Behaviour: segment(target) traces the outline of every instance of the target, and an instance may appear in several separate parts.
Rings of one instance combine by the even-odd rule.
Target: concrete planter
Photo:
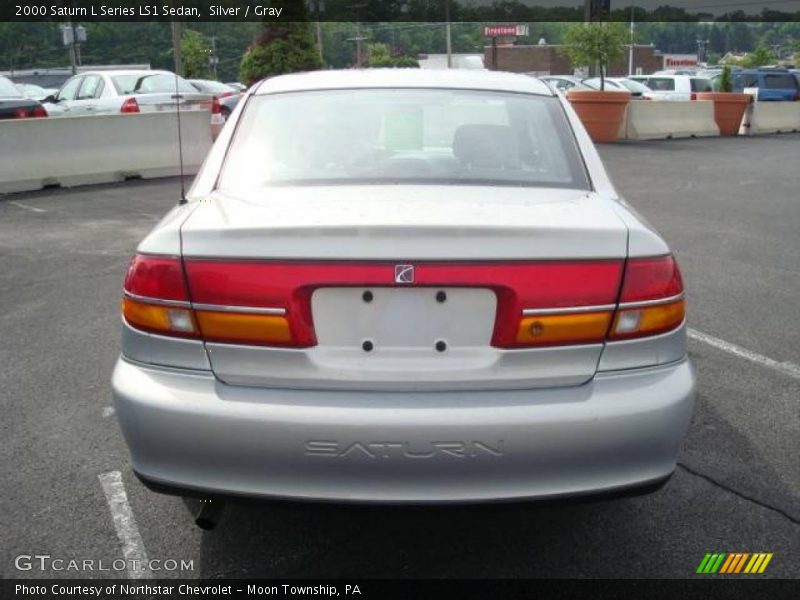
[[[632,95],[628,92],[619,92],[580,90],[569,89],[566,93],[567,98],[570,102],[584,125],[589,135],[594,142],[612,142],[617,140],[621,124],[625,116],[625,111]]]
[[[702,92],[698,94],[698,100],[710,100],[714,102],[714,118],[720,131],[720,136],[732,136],[738,133],[743,116],[748,104],[752,98],[749,94],[737,93],[715,92]]]

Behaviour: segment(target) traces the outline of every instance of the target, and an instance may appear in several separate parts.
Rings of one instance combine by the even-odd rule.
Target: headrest
[[[459,127],[455,133],[453,143],[453,153],[461,162],[468,166],[478,168],[505,168],[518,169],[520,160],[518,138],[510,126],[483,124],[470,124]]]

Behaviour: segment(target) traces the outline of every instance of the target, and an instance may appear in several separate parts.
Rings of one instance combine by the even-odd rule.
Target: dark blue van
[[[769,68],[761,68],[757,69],[745,69],[731,73],[732,87],[733,92],[742,92],[744,88],[758,87],[758,101],[791,101],[800,100],[800,80],[789,69]]]

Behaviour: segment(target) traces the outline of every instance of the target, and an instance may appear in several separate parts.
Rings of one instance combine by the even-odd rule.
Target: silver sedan
[[[276,77],[253,86],[234,111],[189,192],[188,203],[175,207],[141,243],[128,269],[123,292],[122,354],[112,375],[115,407],[136,474],[154,489],[187,495],[275,497],[348,501],[428,502],[515,499],[654,489],[669,479],[693,408],[695,381],[687,355],[684,290],[678,265],[665,241],[630,209],[612,185],[594,147],[569,103],[536,78],[506,73],[395,69],[312,73]]]
[[[179,105],[181,110],[211,110],[213,94],[200,92],[184,79],[168,71],[148,70],[106,70],[83,72],[67,80],[57,93],[43,101],[50,116],[79,116],[160,111],[175,111]]]

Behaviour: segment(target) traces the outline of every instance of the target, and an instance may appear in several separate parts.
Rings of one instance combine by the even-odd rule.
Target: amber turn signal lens
[[[127,322],[133,326],[150,332],[184,336],[195,336],[197,332],[190,309],[144,303],[125,297],[122,301],[122,312]]]
[[[622,339],[647,335],[653,335],[671,330],[679,326],[685,318],[685,303],[683,299],[666,304],[627,309],[622,309],[618,312],[610,339]]]
[[[211,341],[218,341],[232,343],[239,342],[253,344],[287,344],[293,341],[288,321],[284,316],[196,310],[195,314],[204,339]]]
[[[517,342],[528,346],[581,343],[603,342],[612,318],[612,311],[582,313],[542,315],[524,317],[520,322],[517,335]]]

